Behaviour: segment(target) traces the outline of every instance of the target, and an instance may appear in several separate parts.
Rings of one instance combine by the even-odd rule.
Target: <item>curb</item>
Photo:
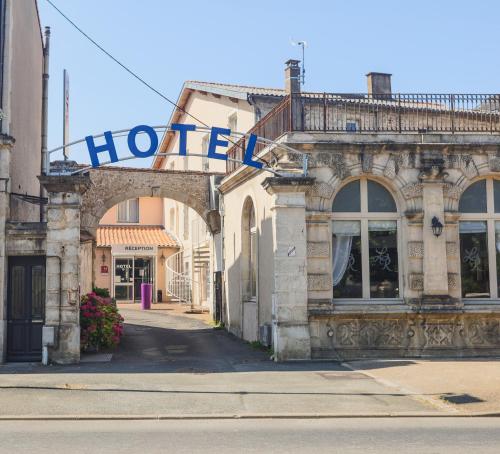
[[[347,414],[343,413],[317,414],[306,413],[302,414],[224,414],[202,415],[189,414],[181,415],[168,414],[150,415],[44,415],[0,415],[0,421],[94,421],[98,420],[107,421],[128,420],[132,421],[137,420],[150,420],[154,421],[171,420],[247,420],[270,419],[352,419],[407,418],[469,418],[500,417],[500,412],[467,413],[455,414],[445,413],[443,414],[434,412],[428,413],[389,413],[361,414]]]

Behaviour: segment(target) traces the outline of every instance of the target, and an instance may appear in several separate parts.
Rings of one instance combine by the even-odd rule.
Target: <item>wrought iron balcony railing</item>
[[[380,95],[317,93],[298,93],[287,96],[248,132],[273,141],[283,134],[291,131],[349,133],[354,134],[373,133],[403,133],[500,134],[500,94],[400,94]],[[228,152],[229,156],[236,159],[242,159],[245,146],[245,139],[241,139]],[[228,161],[227,169],[228,173],[239,167],[238,163]],[[255,156],[266,146],[260,143],[255,150]]]

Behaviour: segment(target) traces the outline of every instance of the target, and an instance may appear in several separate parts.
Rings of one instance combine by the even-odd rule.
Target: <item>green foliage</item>
[[[110,347],[114,347],[118,345],[123,334],[123,318],[119,313],[115,301],[108,297],[102,297],[93,292],[82,297],[80,307],[81,347],[82,351]]]
[[[93,289],[93,293],[94,293],[98,296],[106,298],[108,298],[110,297],[109,290],[105,288],[94,287]]]

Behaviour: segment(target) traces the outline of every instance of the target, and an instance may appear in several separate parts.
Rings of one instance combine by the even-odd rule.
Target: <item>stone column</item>
[[[429,158],[424,158],[424,169],[420,176],[423,184],[423,209],[424,213],[423,224],[423,239],[424,249],[423,272],[424,281],[423,296],[423,300],[434,301],[439,301],[443,302],[449,299],[448,284],[448,270],[447,265],[445,221],[444,212],[444,197],[443,193],[444,179],[446,175],[442,171],[441,163],[440,159],[435,157]],[[441,235],[437,237],[433,234],[432,227],[432,221],[433,217],[437,217],[444,227]]]
[[[306,207],[305,190],[314,183],[314,178],[294,177],[271,177],[265,179],[262,185],[273,198],[272,216],[273,226],[274,261],[274,287],[272,312],[273,316],[273,344],[276,361],[311,359],[311,350],[307,304],[307,260]]]
[[[49,202],[47,209],[47,241],[45,326],[54,328],[56,334],[55,339],[55,345],[49,348],[49,360],[61,364],[79,363],[80,356],[79,298],[80,224],[81,195],[88,188],[90,180],[85,176],[71,176],[67,175],[57,176],[40,176],[40,181],[48,192]]]
[[[2,137],[0,140],[0,363],[4,362],[6,353],[7,325],[7,267],[6,244],[6,223],[9,217],[10,198],[9,194],[10,164],[10,155],[13,139],[8,137]]]

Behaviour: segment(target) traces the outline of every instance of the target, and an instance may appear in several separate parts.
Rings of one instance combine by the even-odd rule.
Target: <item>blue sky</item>
[[[299,48],[291,46],[290,38],[307,40],[305,91],[366,92],[365,74],[370,71],[393,73],[393,90],[398,92],[475,93],[500,93],[500,36],[499,32],[500,2],[493,0],[421,0],[413,1],[377,0],[308,0],[255,0],[251,1],[195,0],[184,2],[165,0],[52,0],[74,21],[109,51],[170,98],[176,100],[183,82],[190,79],[275,87],[283,87],[283,62],[289,58],[300,58]],[[95,48],[58,15],[45,0],[38,0],[42,23],[52,27],[50,71],[49,148],[62,145],[62,74],[65,67],[70,73],[71,105],[70,139],[74,140],[108,130],[121,129],[139,124],[162,124],[168,120],[172,106],[140,84]],[[87,157],[76,151],[73,157],[82,163]],[[146,165],[135,160],[134,165]]]

